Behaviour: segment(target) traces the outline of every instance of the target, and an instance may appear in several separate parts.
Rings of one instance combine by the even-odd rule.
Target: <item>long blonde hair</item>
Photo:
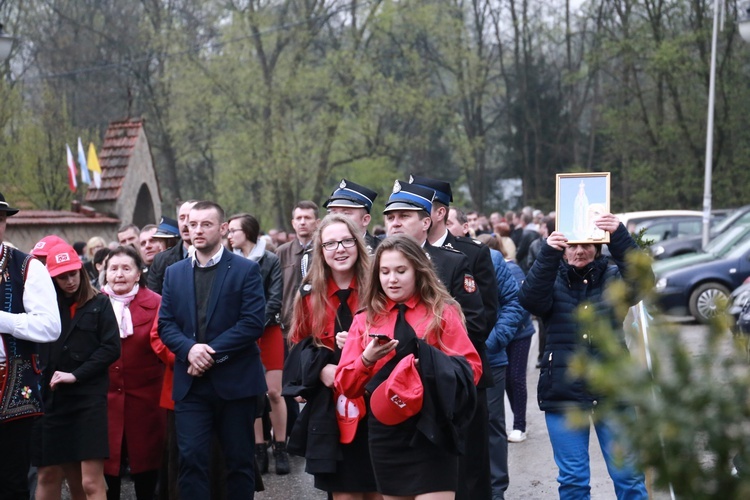
[[[449,294],[440,281],[430,261],[419,244],[412,237],[404,235],[394,235],[383,240],[376,250],[366,288],[362,295],[364,303],[367,309],[367,326],[371,325],[390,312],[386,309],[387,297],[380,282],[380,262],[383,253],[387,251],[396,251],[402,254],[414,268],[415,274],[415,292],[426,306],[430,320],[427,327],[425,338],[434,335],[437,344],[442,346],[441,337],[443,330],[443,315],[446,305],[455,306],[463,322],[464,318],[460,308],[457,303]]]
[[[303,299],[297,291],[294,303],[291,333],[289,337],[292,342],[298,342],[311,335],[318,339],[323,335],[327,320],[327,309],[329,305],[328,294],[328,280],[331,275],[331,270],[325,261],[322,244],[322,232],[328,227],[335,224],[344,224],[356,242],[358,257],[353,267],[354,275],[358,287],[360,291],[358,308],[362,306],[361,291],[366,281],[370,260],[360,231],[350,218],[337,214],[329,214],[322,220],[313,236],[312,264],[307,275],[302,282],[303,286],[310,285],[311,306],[310,331],[301,331],[302,327],[306,322],[304,317],[305,311],[303,304]]]

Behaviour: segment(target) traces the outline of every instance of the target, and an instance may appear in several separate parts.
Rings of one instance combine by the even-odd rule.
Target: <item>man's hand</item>
[[[214,365],[214,360],[212,356],[216,351],[207,344],[202,344],[198,343],[191,348],[188,354],[188,361],[190,365],[187,373],[193,376],[199,376]]]
[[[53,391],[58,384],[71,384],[76,382],[76,377],[71,373],[63,372],[59,371],[55,371],[51,379],[50,383],[50,387]]]

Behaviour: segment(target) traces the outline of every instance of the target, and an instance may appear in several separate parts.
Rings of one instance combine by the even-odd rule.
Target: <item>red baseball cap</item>
[[[352,442],[356,434],[357,427],[359,422],[366,415],[366,406],[363,397],[350,399],[342,394],[339,394],[336,401],[336,415],[340,432],[340,442],[344,444],[348,444]]]
[[[424,391],[420,376],[415,363],[415,358],[413,354],[409,354],[397,364],[387,379],[378,386],[372,394],[370,401],[372,413],[377,420],[386,425],[396,425],[419,413],[422,408]]]
[[[51,277],[55,277],[67,272],[81,269],[82,263],[76,251],[71,246],[66,243],[60,243],[50,248],[47,254],[46,266]]]
[[[49,253],[50,249],[56,245],[61,244],[67,244],[63,239],[55,235],[48,235],[41,239],[33,248],[30,253],[36,257],[46,257]]]

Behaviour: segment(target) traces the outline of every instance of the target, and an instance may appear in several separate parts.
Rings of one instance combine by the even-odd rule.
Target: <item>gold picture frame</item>
[[[562,232],[568,239],[568,243],[575,244],[598,243],[609,243],[609,233],[594,227],[593,222],[599,215],[610,212],[610,172],[590,172],[586,173],[556,174],[556,216],[555,225],[556,231]]]

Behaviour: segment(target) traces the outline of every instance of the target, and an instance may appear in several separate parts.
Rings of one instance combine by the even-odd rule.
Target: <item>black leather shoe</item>
[[[286,442],[281,442],[275,441],[273,445],[273,452],[275,464],[275,471],[277,475],[284,475],[290,473],[290,468],[288,455],[286,449]]]
[[[267,473],[269,469],[268,447],[266,443],[261,444],[255,444],[255,454],[257,463],[261,474]]]

